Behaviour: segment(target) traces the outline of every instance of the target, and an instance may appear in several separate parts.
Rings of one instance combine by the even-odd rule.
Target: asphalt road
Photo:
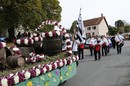
[[[125,41],[125,45],[124,45],[122,50],[122,54],[117,54],[116,49],[111,49],[109,55],[107,56],[103,56],[100,61],[94,61],[94,56],[90,56],[89,54],[90,54],[88,50],[85,50],[85,57],[84,59],[79,61],[79,63],[77,75],[66,81],[67,82],[63,85],[61,86],[130,86],[129,84],[130,82],[130,41]]]

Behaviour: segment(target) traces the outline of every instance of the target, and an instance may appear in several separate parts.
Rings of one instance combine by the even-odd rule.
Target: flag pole
[[[83,37],[84,31],[84,25],[82,19],[81,12],[81,8],[80,8],[78,21],[77,22],[78,33],[78,37],[81,43],[82,42],[84,41]]]

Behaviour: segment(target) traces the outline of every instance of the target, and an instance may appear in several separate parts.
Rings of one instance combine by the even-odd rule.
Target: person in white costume
[[[89,45],[90,53],[91,57],[94,53],[93,54],[94,51],[94,45],[96,41],[96,40],[93,35],[92,37],[90,37]]]
[[[116,34],[115,38],[117,49],[117,54],[121,54],[122,48],[123,43],[124,45],[124,40],[123,42],[124,38],[121,34],[120,36],[120,33],[117,33],[117,36]]]
[[[107,47],[109,44],[109,43],[106,37],[104,35],[102,36],[101,37],[102,49],[102,56],[105,56],[103,55],[107,56]]]

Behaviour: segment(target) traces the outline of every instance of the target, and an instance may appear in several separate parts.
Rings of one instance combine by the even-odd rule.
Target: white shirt
[[[78,40],[76,40],[72,42],[72,51],[78,51]]]
[[[108,43],[111,44],[112,43],[110,39],[108,37]]]
[[[96,39],[92,38],[91,38],[89,42],[89,44],[95,45],[96,43]]]
[[[123,41],[124,37],[123,36],[119,34],[120,35],[116,35],[115,37],[115,41],[118,42]]]
[[[103,37],[102,42],[103,45],[104,41],[108,47],[109,43],[107,39],[108,38]]]

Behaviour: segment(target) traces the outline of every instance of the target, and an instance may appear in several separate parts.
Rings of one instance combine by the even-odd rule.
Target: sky
[[[81,11],[82,19],[85,20],[86,20],[99,17],[100,17],[102,13],[104,17],[105,15],[105,17],[107,21],[108,25],[114,26],[115,21],[119,20],[122,19],[120,20],[125,20],[126,22],[130,24],[130,0],[59,0],[60,4],[60,5],[62,8],[61,17],[62,15],[60,24],[67,29],[69,29],[71,26],[73,22],[74,21],[78,19],[80,8],[82,9]]]

